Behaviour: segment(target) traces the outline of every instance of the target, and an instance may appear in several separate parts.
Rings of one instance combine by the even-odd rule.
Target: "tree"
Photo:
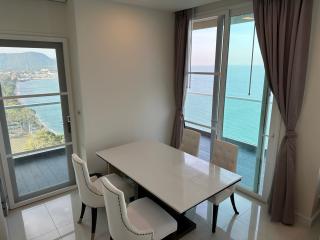
[[[62,144],[64,143],[64,139],[63,135],[58,135],[52,132],[45,129],[40,129],[42,130],[38,130],[35,134],[29,135],[24,146],[25,150],[32,150],[49,147],[52,146]]]

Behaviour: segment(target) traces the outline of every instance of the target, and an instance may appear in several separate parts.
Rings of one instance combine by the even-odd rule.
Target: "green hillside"
[[[43,68],[54,69],[56,69],[56,61],[43,54],[35,52],[27,52],[25,53],[0,53],[0,71],[6,71],[11,70],[18,71],[39,70]]]

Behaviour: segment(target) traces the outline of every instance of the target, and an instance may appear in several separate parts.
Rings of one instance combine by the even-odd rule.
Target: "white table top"
[[[125,174],[154,195],[179,213],[183,213],[193,207],[224,189],[236,183],[241,180],[241,176],[231,172],[205,161],[161,143],[150,141],[144,141],[142,142],[137,142],[97,152],[97,155]]]

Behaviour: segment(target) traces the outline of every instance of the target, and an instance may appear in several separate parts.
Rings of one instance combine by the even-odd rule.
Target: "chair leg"
[[[91,240],[94,240],[95,236],[96,225],[97,217],[97,208],[91,208],[92,218],[91,234]]]
[[[213,209],[212,224],[212,233],[215,233],[216,229],[217,219],[218,214],[218,210],[219,206],[217,205],[213,205]]]
[[[236,215],[239,215],[239,213],[236,207],[234,197],[234,192],[230,197],[233,209]]]
[[[110,240],[114,240],[113,239],[110,235]]]
[[[82,222],[86,207],[86,206],[83,202],[82,204],[80,217],[78,221],[78,224],[81,224]]]

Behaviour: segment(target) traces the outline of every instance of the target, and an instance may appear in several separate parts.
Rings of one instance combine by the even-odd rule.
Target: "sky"
[[[31,52],[35,52],[44,54],[49,57],[53,59],[56,59],[56,54],[55,49],[51,49],[37,48],[28,48],[10,47],[0,47],[0,53],[18,53]]]
[[[232,24],[230,30],[230,40],[228,62],[229,65],[250,65],[251,61],[253,41],[254,25],[254,21],[241,23]],[[192,34],[192,58],[191,56],[192,65],[210,65],[214,65],[215,56],[216,40],[216,28],[206,28],[208,29],[194,30]],[[259,45],[257,37],[255,35],[255,44],[253,60],[253,65],[263,65],[263,62],[260,53]]]
[[[250,65],[251,61],[253,37],[253,32],[254,22],[252,21],[242,23],[232,24],[230,30],[230,39],[228,63],[230,65]],[[194,30],[192,33],[192,55],[191,57],[192,65],[201,66],[206,65],[214,66],[215,56],[216,40],[217,28],[205,28],[207,29]],[[51,58],[56,59],[55,49],[28,48],[6,47],[0,47],[0,53],[12,53],[35,52],[42,53],[46,55]],[[253,63],[255,65],[264,65],[261,57],[257,38],[255,36],[255,45]]]

